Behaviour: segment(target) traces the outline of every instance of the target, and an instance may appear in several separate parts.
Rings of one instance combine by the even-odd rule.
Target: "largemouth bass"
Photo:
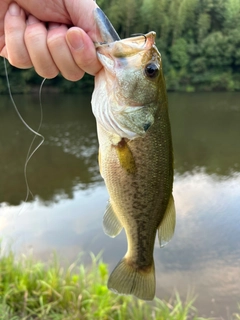
[[[153,255],[156,232],[161,246],[165,245],[171,238],[174,232],[175,224],[175,211],[172,193],[173,177],[173,155],[166,89],[163,73],[161,56],[155,45],[155,32],[120,40],[116,35],[112,36],[102,26],[102,18],[97,10],[95,14],[97,23],[102,32],[103,41],[96,44],[97,55],[103,66],[102,70],[95,76],[95,86],[92,98],[92,108],[96,119],[99,144],[99,160],[100,172],[105,182],[110,198],[103,220],[103,226],[105,233],[111,237],[115,237],[124,228],[127,237],[128,249],[126,254],[113,271],[108,280],[108,288],[119,294],[131,294],[141,299],[152,300],[155,295],[155,272]]]

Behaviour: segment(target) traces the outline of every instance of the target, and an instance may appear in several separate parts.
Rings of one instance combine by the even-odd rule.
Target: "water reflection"
[[[98,147],[95,126],[95,122],[90,109],[90,97],[63,95],[50,95],[43,97],[44,113],[44,120],[41,131],[46,140],[43,146],[39,149],[30,162],[28,168],[28,178],[34,194],[39,196],[44,202],[55,201],[57,195],[64,194],[71,198],[76,187],[87,188],[93,183],[101,181],[98,169],[97,159]],[[192,95],[174,94],[170,95],[170,111],[173,135],[175,163],[175,172],[181,174],[203,167],[208,174],[215,174],[219,177],[226,176],[240,170],[239,162],[240,156],[239,140],[240,132],[240,106],[235,102],[238,98],[237,94],[228,94],[196,94]],[[17,205],[24,199],[25,187],[23,173],[23,168],[26,155],[32,136],[19,120],[7,96],[2,96],[0,103],[0,117],[1,121],[0,132],[1,137],[0,144],[0,174],[1,178],[0,187],[0,202],[6,202],[13,205]],[[23,116],[30,125],[37,129],[40,114],[38,96],[17,96],[18,106]]]
[[[187,171],[192,171],[199,167],[204,167],[207,173],[211,174],[214,173],[218,175],[228,175],[236,171],[240,172],[240,163],[239,165],[240,153],[239,141],[240,133],[240,109],[239,94],[233,93],[201,93],[197,94],[173,94],[169,95],[169,99],[173,136],[175,160],[175,170],[181,174]]]
[[[157,276],[157,295],[162,298],[171,295],[174,287],[184,296],[191,287],[198,293],[198,299],[196,303],[202,313],[226,316],[227,306],[234,312],[240,297],[240,235],[239,231],[240,219],[239,211],[240,203],[240,150],[239,146],[240,126],[240,94],[213,94],[173,94],[169,95],[171,121],[172,125],[175,162],[175,173],[174,194],[177,211],[177,226],[173,240],[162,250],[156,242],[155,256]],[[31,136],[18,119],[7,97],[1,97],[0,104],[0,226],[1,235],[12,244],[16,252],[28,252],[31,247],[36,256],[47,259],[52,250],[56,250],[65,260],[75,260],[80,250],[97,253],[104,249],[103,258],[113,268],[117,262],[126,252],[126,239],[123,231],[116,239],[111,239],[104,235],[101,224],[102,217],[108,197],[106,189],[99,174],[97,162],[98,147],[94,120],[90,108],[90,97],[74,96],[49,95],[43,97],[44,117],[42,132],[46,139],[44,145],[37,152],[29,163],[28,172],[29,183],[35,198],[27,204],[23,204],[26,192],[23,173],[24,163]],[[37,129],[39,116],[38,96],[20,96],[16,99],[23,115],[33,127]]]
[[[176,202],[178,216],[176,232],[173,241],[163,250],[156,249],[156,255],[158,258],[158,264],[156,268],[160,271],[157,278],[158,288],[164,287],[170,295],[174,287],[180,289],[181,293],[186,293],[191,288],[198,293],[198,297],[196,305],[208,315],[213,311],[215,316],[221,316],[225,319],[227,312],[227,308],[236,309],[236,305],[239,301],[240,293],[240,235],[239,231],[240,219],[239,213],[240,201],[240,174],[238,173],[229,178],[221,179],[215,175],[210,176],[204,172],[196,172],[193,174],[177,175],[174,187],[174,194]]]
[[[101,181],[99,174],[97,162],[97,154],[98,150],[95,126],[95,122],[89,107],[89,98],[81,98],[81,104],[79,101],[79,96],[76,96],[69,101],[70,96],[64,96],[64,103],[62,103],[62,98],[51,96],[43,100],[44,108],[44,121],[42,127],[41,132],[45,137],[45,143],[37,152],[30,161],[28,167],[28,176],[29,184],[34,195],[38,195],[41,199],[47,203],[54,201],[61,195],[73,198],[73,191],[77,188],[85,189],[90,187],[94,183]],[[18,205],[21,201],[25,199],[26,189],[23,173],[24,164],[28,148],[32,138],[32,134],[24,127],[15,114],[8,97],[3,96],[1,100],[0,111],[1,124],[0,129],[1,142],[0,145],[0,174],[1,178],[0,185],[0,202],[6,202],[12,205]],[[40,116],[38,98],[34,96],[32,98],[20,96],[16,98],[20,111],[28,124],[37,129]]]

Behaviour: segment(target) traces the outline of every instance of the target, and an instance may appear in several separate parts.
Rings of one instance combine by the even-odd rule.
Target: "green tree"
[[[107,15],[122,39],[136,33],[144,33],[154,30],[157,34],[156,42],[162,57],[164,70],[167,81],[167,89],[172,90],[240,90],[240,44],[240,0],[128,0],[124,1],[116,0],[97,0],[100,6]],[[13,90],[25,92],[41,83],[42,79],[37,75],[33,69],[27,70],[17,70],[9,65],[8,70]],[[93,88],[93,77],[86,76],[80,81],[75,83],[69,82],[59,76],[54,79],[46,82],[46,85],[56,87],[63,91],[74,92]],[[0,64],[0,93],[7,92],[7,88],[3,64]]]

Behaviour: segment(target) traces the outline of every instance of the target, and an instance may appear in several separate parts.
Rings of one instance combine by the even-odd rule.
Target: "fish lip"
[[[129,44],[130,42],[130,46],[137,48],[140,50],[145,49],[149,49],[154,44],[155,44],[156,33],[155,31],[151,31],[145,34],[134,35],[123,39],[117,38],[119,39],[112,39],[101,41],[103,42],[99,41],[94,42],[95,47],[96,49],[112,47],[118,43],[124,43]],[[144,37],[145,41],[142,45],[139,45],[138,41],[141,40],[141,43]]]
[[[94,19],[102,39],[103,43],[107,43],[115,41],[120,40],[120,38],[118,34],[111,23],[108,18],[102,10],[98,7],[93,11]]]
[[[115,65],[114,60],[110,54],[106,54],[102,53],[97,50],[97,54],[98,58],[105,69],[113,75],[117,74],[116,73],[115,68],[114,69]]]

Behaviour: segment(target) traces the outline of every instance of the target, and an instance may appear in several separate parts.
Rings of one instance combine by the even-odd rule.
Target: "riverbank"
[[[18,261],[15,261],[13,253],[9,253],[7,256],[3,256],[0,260],[0,318],[3,320],[52,319],[65,320],[69,319],[94,320],[112,319],[117,320],[130,319],[134,319],[185,320],[189,319],[198,320],[206,320],[206,318],[199,317],[197,310],[193,307],[194,299],[189,299],[185,302],[182,302],[177,294],[169,301],[163,301],[156,298],[153,303],[149,303],[135,299],[129,296],[122,296],[116,295],[107,289],[106,284],[108,277],[108,269],[106,264],[102,262],[99,258],[92,255],[92,264],[87,268],[79,261],[65,269],[59,265],[56,255],[48,265],[38,262],[34,262],[31,258],[25,257]],[[240,315],[235,315],[233,319],[240,319]]]

